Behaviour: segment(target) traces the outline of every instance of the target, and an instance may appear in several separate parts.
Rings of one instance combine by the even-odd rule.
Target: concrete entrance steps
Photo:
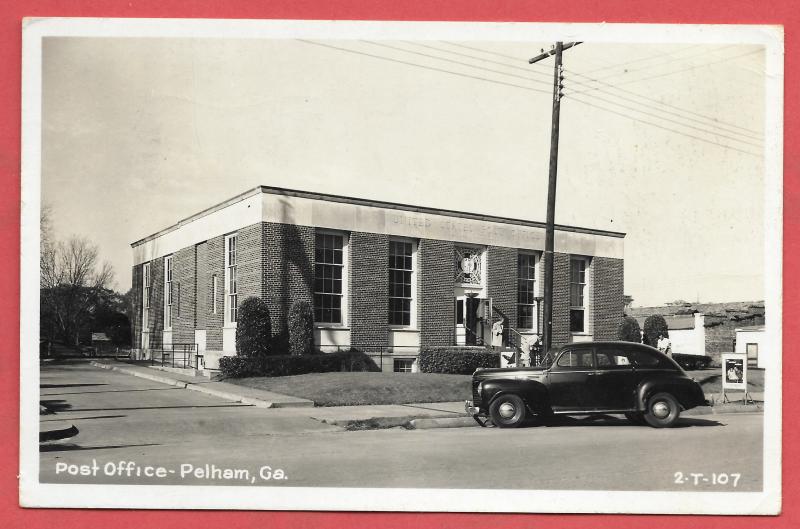
[[[112,370],[162,383],[203,393],[234,402],[238,402],[264,408],[281,408],[314,407],[314,401],[281,394],[264,390],[255,389],[218,381],[211,381],[203,377],[197,377],[181,373],[160,371],[147,366],[137,365],[114,361],[91,361],[92,365],[99,368]]]

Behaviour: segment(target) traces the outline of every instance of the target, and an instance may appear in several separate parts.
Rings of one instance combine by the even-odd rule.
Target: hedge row
[[[420,353],[418,359],[420,371],[426,373],[463,374],[471,374],[478,368],[499,368],[499,354],[483,350],[473,351],[455,347],[437,348],[423,349]]]
[[[229,378],[238,378],[262,376],[269,377],[274,377],[316,373],[347,371],[375,371],[379,370],[376,364],[366,355],[360,352],[352,351],[336,353],[319,353],[307,355],[280,355],[255,357],[233,356],[226,356],[219,359],[219,368],[222,375]]]

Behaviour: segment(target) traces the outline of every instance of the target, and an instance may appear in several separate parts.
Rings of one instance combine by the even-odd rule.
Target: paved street
[[[309,409],[267,409],[248,406],[79,363],[44,366],[42,370],[42,402],[57,413],[41,416],[42,431],[77,426],[81,433],[72,439],[41,445],[41,481],[60,483],[151,483],[155,484],[402,487],[646,490],[760,490],[762,481],[762,413],[721,414],[682,418],[680,427],[661,430],[632,425],[616,416],[600,420],[565,419],[551,425],[509,430],[472,427],[407,431],[401,428],[349,432],[311,418]]]

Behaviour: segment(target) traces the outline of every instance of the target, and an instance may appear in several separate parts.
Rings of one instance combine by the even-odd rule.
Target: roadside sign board
[[[722,354],[722,385],[723,391],[732,390],[736,390],[747,391],[747,354]]]

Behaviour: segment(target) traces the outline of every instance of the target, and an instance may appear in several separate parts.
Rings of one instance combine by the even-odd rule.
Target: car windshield
[[[555,359],[555,355],[554,351],[550,351],[544,355],[539,364],[540,367],[547,368],[551,367],[551,366]]]

